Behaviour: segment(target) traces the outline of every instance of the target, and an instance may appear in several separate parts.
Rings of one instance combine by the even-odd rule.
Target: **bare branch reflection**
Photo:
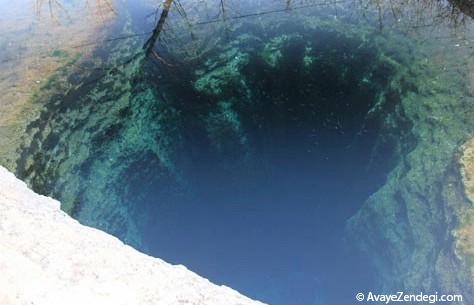
[[[63,3],[63,0],[35,0],[35,12],[36,16],[40,19],[42,18],[44,13],[47,13],[52,21],[59,23],[65,19],[67,20],[71,20],[75,12],[71,7],[76,7],[81,4],[90,12],[95,16],[99,16],[102,20],[106,20],[108,14],[116,14],[115,9],[111,0],[96,0],[92,1],[88,0],[82,0],[79,2]],[[69,3],[69,7],[65,5]]]

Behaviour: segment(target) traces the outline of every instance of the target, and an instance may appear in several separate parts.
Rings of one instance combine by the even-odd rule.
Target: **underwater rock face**
[[[324,293],[333,300],[325,304],[348,304],[340,299],[353,300],[352,291],[335,292],[341,283],[330,285],[342,273],[347,277],[347,268],[322,262],[313,258],[324,252],[333,258],[341,238],[345,220],[384,179],[386,171],[391,167],[392,147],[399,137],[379,136],[379,129],[386,135],[392,127],[383,120],[400,101],[399,89],[391,85],[401,78],[398,67],[413,61],[403,36],[380,36],[369,28],[344,22],[308,17],[300,21],[268,22],[282,27],[275,33],[267,34],[259,27],[228,37],[231,42],[216,43],[208,55],[195,63],[185,61],[179,66],[184,76],[170,80],[169,75],[146,60],[142,65],[132,61],[92,83],[88,82],[79,90],[57,98],[57,106],[51,103],[42,120],[32,125],[35,140],[22,154],[17,173],[38,192],[60,199],[64,210],[82,223],[101,229],[148,253],[199,268],[193,257],[203,257],[201,265],[215,264],[199,271],[215,281],[231,285],[251,296],[276,304],[277,293],[285,294],[279,304],[307,304]],[[351,190],[353,196],[320,198],[319,194],[339,185]],[[259,285],[231,284],[233,280],[246,277],[253,272]],[[269,280],[264,277],[275,269],[265,257],[269,254],[283,265]],[[333,288],[334,292],[320,287],[314,275],[331,278],[324,285]],[[188,235],[203,241],[197,250],[189,246]],[[295,288],[280,289],[291,276],[298,278],[299,282],[291,283]],[[319,234],[323,222],[335,228],[330,234]],[[219,224],[218,237],[205,235]],[[285,228],[276,233],[273,222]],[[253,254],[243,253],[246,248],[256,248]],[[295,293],[302,282],[307,288]],[[355,186],[363,176],[364,186]],[[216,252],[220,253],[217,259],[208,259]],[[330,243],[323,251],[318,245]],[[283,245],[282,239],[295,247]],[[180,234],[176,227],[185,227]],[[286,222],[299,224],[282,226]],[[227,258],[238,256],[240,261]]]
[[[465,192],[467,197],[474,203],[474,138],[466,142],[462,147],[463,153],[460,159],[461,171]]]
[[[192,185],[196,169],[189,164],[204,164],[203,160],[214,160],[209,166],[217,171],[256,168],[255,163],[271,168],[274,154],[285,154],[285,148],[291,147],[305,157],[313,155],[312,162],[326,163],[334,137],[339,138],[341,155],[357,154],[363,157],[357,170],[370,163],[378,171],[380,152],[391,145],[400,136],[380,138],[377,134],[379,128],[390,129],[379,122],[399,101],[399,89],[390,87],[391,80],[400,78],[397,74],[398,67],[407,65],[412,60],[401,37],[380,37],[366,26],[355,26],[344,22],[307,17],[296,23],[271,21],[264,26],[228,38],[231,42],[217,42],[199,62],[181,62],[180,69],[186,73],[177,80],[166,80],[170,75],[156,69],[149,60],[144,63],[134,60],[102,75],[98,81],[86,82],[77,90],[58,90],[67,94],[51,99],[41,119],[31,124],[29,131],[33,140],[24,147],[17,162],[17,174],[37,192],[59,198],[65,211],[82,222],[101,229],[139,247],[143,244],[137,219],[149,214],[148,207],[135,197],[128,198],[129,194],[139,194],[142,198],[160,188],[173,194],[183,193],[183,184]],[[262,27],[281,26],[277,33],[265,34]],[[117,57],[130,53],[127,46],[117,47]],[[150,186],[145,191],[141,180],[147,180]],[[342,149],[353,149],[350,154]]]
[[[21,139],[29,122],[38,118],[42,110],[42,105],[35,102],[37,96],[48,94],[54,83],[64,81],[66,73],[72,66],[80,63],[93,54],[93,48],[87,47],[90,43],[104,38],[109,29],[115,14],[112,9],[99,7],[92,2],[86,7],[77,2],[69,1],[57,8],[61,12],[48,12],[49,7],[46,3],[38,2],[35,9],[30,1],[22,0],[10,3],[1,7],[2,16],[0,23],[0,46],[3,50],[0,56],[0,68],[2,75],[0,82],[0,89],[2,93],[0,108],[0,154],[1,164],[11,171],[15,170],[16,151],[22,144]],[[18,15],[24,15],[24,18],[18,19]]]
[[[361,251],[370,265],[365,271],[377,273],[376,288],[384,292],[396,291],[462,293],[467,301],[474,293],[465,262],[456,256],[456,250],[469,261],[468,251],[463,245],[472,245],[471,238],[464,239],[463,230],[470,217],[461,218],[469,205],[462,188],[455,156],[460,144],[474,133],[473,96],[466,91],[464,74],[452,71],[454,67],[466,67],[454,51],[460,45],[454,44],[449,50],[449,61],[430,45],[419,46],[412,41],[413,36],[375,30],[372,25],[353,24],[344,18],[321,18],[301,16],[288,21],[278,19],[238,24],[224,35],[212,35],[209,46],[186,56],[171,50],[161,54],[176,66],[159,65],[144,54],[132,55],[142,47],[140,41],[117,45],[106,53],[112,65],[93,78],[82,77],[72,90],[56,89],[60,94],[43,102],[47,107],[40,119],[29,126],[28,133],[33,140],[26,142],[17,161],[17,174],[38,192],[59,198],[65,211],[83,223],[99,228],[147,251],[150,244],[159,250],[172,248],[157,238],[159,231],[168,238],[164,223],[173,222],[191,227],[190,221],[165,216],[167,205],[182,203],[180,213],[195,216],[191,211],[205,205],[207,197],[195,198],[230,176],[241,185],[239,190],[262,185],[263,177],[287,177],[288,170],[265,176],[267,169],[296,168],[300,178],[304,169],[313,185],[328,181],[328,174],[351,172],[368,187],[371,180],[377,180],[359,200],[340,200],[341,205],[323,204],[349,218],[370,195],[366,203],[348,223],[347,239]],[[318,217],[330,219],[330,208],[316,212],[312,223],[318,223]],[[327,273],[309,270],[322,278],[336,277],[334,269]],[[338,233],[313,229],[330,238],[338,241]],[[229,201],[225,198],[210,211],[215,213]],[[348,189],[347,183],[338,181],[343,188],[335,188],[335,192]],[[312,237],[307,244],[326,244]],[[337,229],[346,223],[327,221]],[[312,161],[305,163],[289,163],[289,159]],[[365,167],[374,169],[369,180]],[[319,251],[311,260],[322,261]],[[274,260],[277,251],[266,251]],[[331,250],[331,262],[335,262],[334,255],[337,250]],[[173,47],[188,51],[180,43]],[[457,250],[453,233],[457,229]],[[329,304],[348,304],[339,300]],[[292,262],[298,251],[292,250]]]
[[[225,286],[217,286],[189,271],[184,266],[173,266],[159,259],[145,255],[122,243],[118,239],[98,230],[81,225],[60,210],[60,203],[48,197],[37,195],[5,169],[0,166],[0,269],[2,273],[0,280],[0,305],[25,304],[47,305],[62,304],[138,304],[171,305],[175,304],[238,305],[264,304],[252,300]]]
[[[462,143],[472,136],[472,107],[468,106],[472,100],[472,96],[466,94],[467,90],[462,76],[436,72],[421,62],[412,65],[412,69],[418,67],[425,75],[418,78],[414,84],[415,90],[408,92],[402,100],[400,106],[407,120],[412,123],[411,134],[411,143],[400,155],[400,162],[387,178],[387,183],[369,198],[361,209],[348,221],[347,232],[348,239],[357,240],[355,247],[370,258],[380,280],[378,289],[385,291],[423,291],[428,292],[439,291],[462,294],[465,300],[472,300],[474,293],[467,261],[459,255],[459,244],[456,245],[456,231],[470,205],[464,193],[459,173],[457,154]],[[430,80],[435,85],[428,91],[425,84]]]
[[[460,212],[460,226],[455,230],[456,244],[456,251],[466,263],[471,274],[471,278],[474,282],[474,208],[472,204],[474,203],[474,138],[470,138],[465,144],[461,146],[461,156],[459,159],[460,171],[462,179],[464,191],[467,198],[469,199],[470,203],[465,209]]]

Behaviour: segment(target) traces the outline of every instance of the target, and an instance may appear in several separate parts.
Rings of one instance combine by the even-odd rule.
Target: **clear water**
[[[380,11],[380,7],[350,2],[320,3],[312,1],[263,1],[171,1],[158,5],[142,1],[113,3],[115,16],[104,40],[94,44],[94,52],[74,68],[63,82],[54,82],[36,99],[45,105],[40,118],[28,125],[29,136],[16,163],[18,173],[38,191],[53,195],[62,201],[64,209],[82,222],[108,231],[141,250],[170,262],[184,265],[215,283],[227,285],[249,296],[274,305],[352,304],[356,293],[378,287],[372,256],[354,251],[355,240],[347,234],[347,221],[358,212],[370,196],[386,183],[390,173],[417,142],[411,110],[403,108],[403,101],[423,83],[429,73],[454,73],[461,78],[459,64],[471,52],[465,46],[470,26],[453,27],[453,19],[436,19],[437,10],[410,4]],[[456,54],[450,59],[442,54]]]

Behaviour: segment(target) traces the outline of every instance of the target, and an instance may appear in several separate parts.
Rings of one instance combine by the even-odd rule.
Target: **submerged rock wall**
[[[132,187],[116,190],[116,185],[124,185],[122,178],[138,181],[126,172],[164,173],[162,181],[179,180],[176,160],[185,146],[181,140],[190,135],[179,131],[205,126],[205,135],[218,151],[248,151],[239,147],[252,143],[246,134],[242,134],[236,109],[248,109],[248,86],[242,73],[249,59],[243,46],[249,46],[251,40],[268,42],[259,53],[267,69],[274,76],[286,44],[299,44],[302,39],[290,32],[260,36],[242,35],[224,52],[219,52],[220,60],[200,67],[194,75],[176,73],[180,91],[184,91],[182,86],[195,76],[194,89],[202,94],[215,97],[210,101],[202,97],[197,103],[194,94],[175,100],[163,90],[154,90],[153,83],[136,87],[142,67],[137,60],[114,66],[98,81],[85,85],[79,93],[90,92],[80,100],[70,93],[59,106],[54,105],[37,126],[33,124],[30,132],[35,134],[33,143],[25,147],[17,170],[36,190],[62,196],[63,208],[81,220],[105,229],[129,242],[138,235],[136,226],[130,219],[142,213],[135,208],[137,198],[121,203],[119,194],[131,193]],[[468,206],[457,171],[455,156],[459,145],[474,133],[472,97],[465,85],[464,69],[466,65],[455,43],[448,49],[443,46],[441,54],[450,54],[451,60],[435,52],[410,51],[407,59],[395,57],[397,48],[408,44],[389,37],[386,45],[384,35],[372,38],[371,31],[358,27],[349,28],[344,20],[322,22],[311,17],[305,22],[310,29],[325,28],[318,34],[330,33],[329,37],[344,37],[343,41],[357,41],[359,47],[371,42],[370,49],[380,48],[379,63],[383,70],[398,70],[397,77],[392,77],[369,114],[381,112],[384,116],[382,143],[394,143],[398,164],[389,176],[386,183],[349,222],[347,236],[374,264],[385,292],[403,290],[411,292],[440,290],[444,293],[462,293],[466,299],[474,294],[465,263],[455,255],[455,242],[453,232],[459,225],[459,216]],[[302,44],[299,63],[316,71],[324,71],[324,61],[314,46]],[[162,89],[161,75],[150,69],[146,79],[157,79]],[[129,42],[118,54],[132,54],[133,48]],[[195,102],[191,110],[183,111],[178,105],[187,105],[190,98]],[[372,84],[370,78],[361,78],[360,87]],[[349,60],[345,66],[354,68],[353,58],[344,56]],[[241,97],[242,103],[230,98],[235,95]],[[195,123],[177,128],[186,121]],[[152,155],[155,164],[147,161]],[[110,95],[110,86],[116,90]],[[212,55],[210,46],[206,54]],[[350,73],[342,71],[346,78]]]
[[[474,132],[472,100],[473,96],[469,92],[465,76],[469,71],[459,69],[455,72],[436,65],[436,51],[431,51],[411,66],[409,75],[417,75],[413,80],[414,86],[404,95],[400,107],[412,126],[411,131],[413,144],[400,154],[400,160],[397,166],[388,177],[386,184],[370,197],[362,208],[348,222],[347,233],[348,239],[355,241],[356,247],[370,259],[379,278],[380,290],[387,291],[425,292],[430,293],[438,292],[462,294],[465,300],[471,300],[474,293],[474,287],[470,278],[466,260],[456,253],[455,232],[469,204],[462,186],[457,159],[459,148]],[[462,64],[464,59],[460,54],[458,60]]]
[[[61,211],[59,202],[44,196],[37,195],[5,169],[0,166],[0,304],[4,305],[33,304],[38,305],[71,304],[103,304],[123,305],[138,304],[171,305],[175,304],[240,305],[263,304],[252,300],[227,287],[215,285],[193,273],[182,266],[173,266],[159,259],[145,255],[124,244],[116,238],[101,231],[80,224]]]
[[[52,6],[42,2],[38,2],[34,6],[29,0],[22,0],[2,6],[2,18],[0,22],[0,45],[3,51],[0,55],[0,70],[2,76],[0,80],[0,90],[2,94],[0,106],[0,163],[12,171],[16,168],[17,149],[22,145],[25,132],[29,123],[39,118],[44,105],[37,100],[38,96],[49,95],[54,83],[65,83],[66,78],[72,68],[89,60],[96,49],[95,44],[105,38],[116,15],[112,6],[103,7],[92,1],[87,5],[83,5],[82,1],[73,2],[61,1]]]
[[[465,192],[470,201],[474,203],[474,137],[465,143],[462,147],[462,155],[460,159],[461,173],[463,181]]]
[[[470,138],[461,148],[461,155],[459,159],[460,172],[463,183],[465,194],[470,204],[464,207],[464,208],[460,213],[460,221],[459,225],[455,231],[456,243],[456,251],[460,258],[464,260],[470,270],[471,278],[474,283],[474,205],[473,207],[474,199],[474,138]]]

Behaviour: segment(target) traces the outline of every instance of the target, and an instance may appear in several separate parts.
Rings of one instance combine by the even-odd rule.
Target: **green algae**
[[[455,165],[454,159],[458,148],[474,131],[473,119],[474,115],[472,108],[467,106],[472,102],[472,97],[466,94],[464,73],[455,73],[432,64],[429,60],[429,49],[425,49],[425,53],[420,54],[417,61],[410,65],[405,77],[394,84],[396,90],[404,90],[401,106],[405,119],[413,126],[410,131],[410,146],[400,151],[398,165],[388,178],[387,183],[366,202],[365,206],[349,221],[348,234],[358,240],[360,248],[368,255],[374,258],[374,263],[383,277],[384,289],[403,289],[407,291],[427,291],[440,290],[472,295],[472,291],[467,275],[460,262],[454,254],[453,237],[450,232],[456,227],[459,207],[465,205],[465,201],[459,194],[458,188],[451,188],[455,180],[452,173]],[[398,123],[396,118],[391,120],[391,125]],[[400,137],[400,142],[408,141]],[[457,65],[454,59],[451,64]]]
[[[465,270],[470,270],[470,276],[472,281],[474,274],[474,249],[472,245],[473,240],[474,220],[474,208],[471,206],[466,206],[460,211],[459,216],[460,220],[454,232],[456,240],[456,253],[460,259],[466,266]]]
[[[134,230],[135,225],[120,197],[119,192],[114,192],[112,185],[119,175],[123,166],[112,158],[101,159],[96,157],[108,150],[106,143],[112,141],[114,136],[119,136],[122,128],[115,123],[122,117],[123,111],[130,105],[131,75],[135,75],[140,65],[140,56],[126,66],[121,63],[123,54],[131,51],[134,56],[136,44],[129,43],[111,50],[110,57],[106,59],[109,69],[95,69],[105,61],[96,58],[94,62],[83,62],[79,65],[89,66],[89,69],[77,69],[76,63],[81,54],[74,55],[64,67],[49,79],[42,89],[42,93],[36,96],[38,103],[45,104],[48,111],[43,112],[41,119],[29,125],[29,134],[25,138],[25,147],[21,157],[17,162],[19,175],[23,176],[37,192],[51,195],[62,200],[62,209],[74,216],[81,222],[113,233],[119,228],[125,227],[127,231],[116,234],[136,245],[140,244],[138,236]],[[100,164],[91,177],[94,181],[83,179],[81,172],[91,170],[98,161]],[[86,95],[78,97],[75,93],[85,88],[91,89]],[[96,213],[96,206],[102,206],[103,213]],[[112,95],[108,94],[110,87],[116,90]],[[103,142],[104,146],[100,148],[93,144]],[[58,81],[69,76],[70,82]],[[84,80],[82,82],[72,81],[71,77]],[[71,74],[71,69],[75,69],[75,74]],[[106,171],[107,167],[115,170]],[[97,158],[97,162],[89,160]],[[84,204],[87,200],[90,205]]]
[[[197,70],[196,75],[200,77],[193,83],[196,90],[209,94],[218,96],[225,93],[232,93],[235,87],[246,86],[242,79],[240,77],[240,69],[248,63],[248,55],[239,51],[238,49],[233,48],[219,55],[219,60],[215,62],[210,62],[206,63],[206,70],[210,70],[210,72],[204,74],[203,70]]]
[[[23,175],[34,177],[33,182],[36,189],[45,191],[55,185],[55,195],[66,194],[62,200],[64,209],[87,223],[114,233],[116,221],[107,225],[107,219],[121,219],[121,224],[131,218],[121,207],[127,206],[115,194],[100,204],[96,200],[104,200],[103,195],[123,175],[130,163],[131,157],[140,152],[150,151],[157,156],[162,171],[174,172],[174,166],[172,159],[174,141],[170,135],[159,131],[166,126],[173,126],[172,119],[177,112],[172,108],[156,109],[156,101],[161,100],[148,89],[132,89],[132,85],[141,64],[138,59],[123,66],[117,66],[100,76],[98,82],[80,102],[81,108],[72,105],[66,107],[67,111],[56,116],[59,121],[48,123],[37,136],[37,142],[41,143],[44,151],[34,154],[31,161],[24,161],[29,167]],[[302,35],[285,34],[272,38],[267,43],[253,35],[246,34],[239,37],[215,57],[196,70],[196,79],[193,84],[196,90],[218,99],[216,108],[207,115],[204,123],[210,138],[219,154],[225,151],[244,151],[248,141],[242,128],[235,104],[244,101],[250,102],[250,92],[242,71],[249,65],[250,54],[257,54],[259,58],[271,68],[278,69],[278,61],[289,46],[303,43]],[[328,22],[312,22],[310,28],[325,32]],[[330,31],[337,33],[344,28],[344,34],[336,34],[342,37],[354,39],[355,35],[348,35],[342,24],[336,24],[340,29],[333,27]],[[134,47],[124,46],[115,51],[122,56]],[[84,183],[77,172],[89,171],[88,178]],[[133,240],[137,234],[121,233],[125,240]],[[40,174],[33,172],[33,165],[39,168],[44,166],[47,170]],[[249,40],[260,42],[260,46],[249,48],[247,44]],[[305,56],[310,56],[311,50],[318,49],[305,46]],[[103,213],[93,213],[96,205],[102,206]],[[55,77],[43,89],[51,89]],[[234,99],[226,99],[236,94],[244,98]],[[50,155],[47,150],[56,146],[55,150]],[[68,93],[70,89],[54,88]],[[127,118],[122,118],[121,113],[129,113]],[[74,159],[67,157],[74,151]],[[67,183],[56,183],[59,178]],[[146,113],[154,114],[148,117],[142,115]],[[74,130],[69,130],[69,126],[76,126]],[[159,109],[159,118],[154,116]],[[104,160],[100,155],[108,156]],[[94,181],[91,185],[86,181]],[[84,198],[78,201],[78,197]]]
[[[408,291],[427,291],[440,290],[472,295],[468,273],[454,253],[453,235],[440,232],[452,232],[461,218],[460,207],[465,205],[465,199],[459,195],[457,189],[450,189],[448,181],[456,181],[451,172],[454,165],[453,160],[459,145],[473,134],[473,123],[472,97],[467,89],[466,80],[468,71],[449,68],[462,66],[466,55],[462,54],[449,60],[443,66],[430,62],[436,51],[437,45],[427,45],[415,52],[410,48],[406,51],[399,51],[401,46],[412,45],[408,37],[381,35],[374,40],[378,50],[378,59],[386,69],[396,72],[388,88],[381,88],[385,94],[381,94],[371,113],[387,112],[384,122],[384,129],[379,140],[380,146],[392,143],[397,156],[396,167],[389,176],[385,185],[369,199],[364,208],[348,223],[348,234],[368,256],[374,257],[374,264],[385,290],[402,288]],[[332,36],[358,40],[359,46],[372,44],[370,31],[362,27],[355,29],[337,22],[326,24],[314,18],[306,23],[309,28],[318,30],[324,27]],[[267,66],[275,69],[283,57],[283,46],[290,40],[288,35],[272,38],[263,49],[262,57]],[[315,46],[306,46],[303,61],[304,67],[310,67],[319,61],[314,51]],[[370,83],[370,73],[362,79],[361,84]],[[392,99],[395,94],[402,97],[398,103]],[[223,91],[213,91],[216,96]]]
[[[212,143],[219,155],[234,156],[237,156],[230,159],[240,158],[246,154],[248,141],[244,131],[242,129],[241,118],[240,120],[239,115],[233,108],[235,102],[227,101],[219,101],[216,111],[209,114],[208,118],[206,119],[207,131]]]
[[[304,67],[308,69],[309,68],[312,66],[317,59],[317,57],[313,56],[311,56],[312,51],[312,47],[306,47],[305,50],[305,54],[303,58],[303,63]]]
[[[264,62],[268,64],[269,66],[274,68],[277,67],[280,62],[283,58],[283,53],[285,48],[296,43],[301,41],[303,37],[297,34],[292,34],[288,35],[284,34],[277,37],[273,38],[267,43],[265,45],[261,53],[261,56]]]
[[[332,50],[339,48],[350,51],[339,76],[340,83],[351,82],[351,63],[360,58],[368,57],[368,65],[356,73],[360,88],[378,86],[379,91],[367,116],[384,119],[374,154],[384,146],[393,146],[394,166],[384,186],[371,197],[362,209],[348,224],[348,238],[372,259],[384,289],[427,290],[440,289],[451,292],[461,292],[466,296],[473,295],[460,262],[454,255],[452,236],[444,233],[455,227],[459,218],[457,206],[464,203],[455,188],[448,187],[449,183],[455,183],[452,173],[453,157],[459,144],[473,133],[472,97],[466,95],[465,76],[443,70],[430,61],[431,53],[425,50],[413,52],[411,38],[395,33],[377,33],[371,25],[349,24],[343,20],[329,20],[302,16],[303,29],[311,34],[304,36],[292,32],[270,36],[262,35],[263,29],[236,37],[229,43],[219,43],[205,53],[210,58],[193,70],[191,82],[194,90],[210,99],[198,100],[207,103],[196,114],[195,124],[203,126],[217,156],[231,154],[248,156],[252,142],[246,132],[244,117],[258,106],[250,85],[254,80],[247,73],[249,67],[257,62],[277,76],[292,48],[301,49],[297,62],[305,68],[302,78],[334,61]],[[131,199],[139,200],[131,187],[119,188],[138,178],[129,176],[132,168],[138,167],[142,159],[151,159],[149,172],[159,173],[158,180],[164,184],[172,182],[178,188],[183,179],[179,168],[184,134],[177,126],[190,117],[173,105],[150,84],[136,86],[142,64],[138,59],[124,66],[118,65],[107,71],[75,106],[63,104],[44,126],[32,127],[31,132],[37,136],[27,151],[34,153],[20,164],[25,168],[22,174],[36,189],[55,194],[63,203],[63,208],[83,222],[108,231],[135,245],[140,245],[139,220],[144,221],[146,212],[140,210]],[[111,51],[117,57],[131,57],[136,43]],[[332,37],[331,41],[344,42],[340,45],[327,43],[325,39],[307,41],[309,37]],[[373,82],[381,75],[388,75],[387,81]],[[55,78],[45,90],[54,89]],[[269,23],[262,23],[264,29]]]
[[[74,86],[63,84],[56,86],[55,77],[44,89],[59,92],[58,96],[52,98],[48,110],[40,120],[30,126],[30,132],[33,136],[31,143],[24,149],[23,158],[19,160],[19,173],[39,192],[52,194],[63,202],[62,208],[82,222],[105,230],[135,245],[139,245],[138,224],[133,221],[140,212],[131,199],[125,199],[134,191],[126,189],[117,189],[116,185],[128,185],[120,182],[142,154],[156,160],[156,171],[167,177],[168,183],[180,184],[183,180],[177,165],[183,146],[183,131],[178,128],[184,120],[185,111],[178,109],[154,88],[152,82],[143,82],[142,74],[143,56],[134,56],[138,42],[117,45],[110,53],[108,60],[111,68],[104,71],[89,70],[89,73],[81,76],[85,81]],[[231,153],[245,160],[249,153],[249,142],[242,121],[246,104],[252,105],[251,91],[247,85],[244,71],[256,57],[274,69],[279,69],[266,60],[270,50],[281,48],[281,54],[285,54],[292,43],[302,44],[303,38],[296,35],[277,35],[268,41],[257,31],[251,34],[240,35],[230,43],[216,45],[215,55],[194,70],[193,89],[211,98],[209,106],[202,113],[192,114],[197,117],[196,123],[202,126],[214,148],[217,157]],[[124,57],[134,59],[124,64],[120,63]],[[298,61],[303,64],[303,56]]]
[[[59,49],[54,50],[51,54],[51,56],[56,57],[64,58],[68,58],[70,55],[67,51]]]
[[[54,74],[49,77],[46,81],[40,88],[41,91],[47,91],[53,89],[54,86],[61,80],[65,80],[65,78],[69,75],[70,71],[70,70],[79,60],[82,56],[80,53],[76,53],[71,59],[68,53],[64,57],[63,54],[59,55],[54,55],[54,52],[52,56],[60,57],[66,59],[70,58],[67,62],[66,62],[59,68],[57,70]],[[33,97],[38,99],[38,96]]]

